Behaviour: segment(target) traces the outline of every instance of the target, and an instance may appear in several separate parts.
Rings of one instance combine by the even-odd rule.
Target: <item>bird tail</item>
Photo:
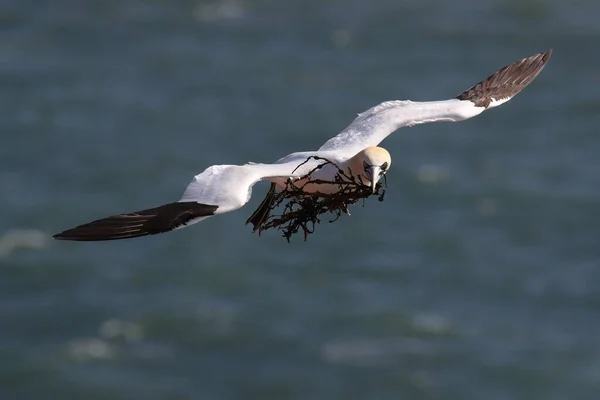
[[[276,185],[275,183],[272,183],[268,192],[266,196],[259,206],[246,221],[246,225],[250,223],[253,225],[253,232],[259,231],[259,236],[262,232],[262,224],[267,221],[271,211],[275,197]]]

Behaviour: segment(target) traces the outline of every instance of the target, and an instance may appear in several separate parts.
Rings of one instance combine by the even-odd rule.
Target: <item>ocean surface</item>
[[[598,399],[600,390],[600,2],[549,0],[395,0],[180,0],[2,0],[0,10],[0,399],[173,400],[228,399]],[[553,47],[553,57],[539,78],[511,102],[465,122],[430,124],[402,129],[382,143],[393,156],[385,201],[370,199],[334,223],[322,222],[306,242],[296,236],[289,245],[276,230],[254,235],[244,223],[269,187],[264,183],[256,184],[251,202],[240,210],[213,218],[191,228],[140,239],[97,243],[55,242],[50,236],[67,228],[111,214],[134,211],[178,200],[192,177],[210,165],[270,162],[293,151],[316,149],[361,112],[382,101],[394,99],[437,100],[452,98],[504,65]]]

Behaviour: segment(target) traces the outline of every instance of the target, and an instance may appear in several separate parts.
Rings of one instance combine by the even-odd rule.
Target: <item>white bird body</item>
[[[341,152],[329,151],[293,152],[272,164],[252,163],[241,165],[213,165],[194,177],[192,181],[188,186],[179,202],[194,202],[219,206],[214,215],[225,213],[240,208],[250,200],[253,185],[261,180],[265,180],[275,184],[279,190],[285,190],[290,179],[306,193],[315,193],[330,194],[340,189],[338,184],[306,184],[307,175],[311,174],[309,180],[333,181],[339,169],[348,171],[349,162],[352,158],[344,157]],[[175,228],[180,228],[204,220],[210,216],[202,216],[189,221],[184,225]]]
[[[475,117],[487,109],[496,107],[508,101],[534,80],[544,67],[551,54],[550,50],[518,61],[501,69],[453,99],[440,101],[421,102],[396,100],[383,102],[358,115],[348,127],[322,145],[317,151],[299,152],[292,153],[271,164],[250,163],[243,165],[213,165],[194,177],[178,202],[132,213],[115,215],[78,226],[55,235],[55,239],[89,241],[118,239],[148,235],[177,229],[203,220],[213,215],[225,213],[242,207],[250,198],[253,185],[260,180],[270,181],[278,190],[286,190],[287,183],[291,179],[306,192],[334,193],[340,185],[312,184],[297,180],[310,174],[310,180],[333,181],[340,169],[364,178],[373,188],[389,167],[392,159],[386,150],[378,146],[386,137],[400,128],[431,122],[460,121]],[[255,213],[270,209],[269,195]],[[324,165],[323,158],[333,163]],[[257,229],[257,220],[250,219]]]
[[[279,166],[282,171],[287,171],[287,174],[274,177],[269,177],[265,179],[274,183],[279,190],[285,190],[289,179],[292,179],[296,187],[302,187],[304,192],[311,193],[318,192],[324,194],[328,194],[333,193],[339,190],[339,185],[317,184],[306,184],[307,177],[310,173],[310,180],[319,180],[332,182],[339,170],[348,170],[348,161],[357,154],[346,156],[343,152],[331,151],[308,151],[292,153],[280,159],[273,164]]]

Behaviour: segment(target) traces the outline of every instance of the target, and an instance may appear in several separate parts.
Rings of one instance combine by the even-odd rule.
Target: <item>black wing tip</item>
[[[155,234],[140,228],[133,230],[130,224],[124,221],[119,222],[121,217],[128,214],[121,214],[93,221],[89,223],[81,225],[75,227],[53,235],[54,240],[69,241],[104,241],[140,237]]]
[[[532,63],[536,64],[536,69],[537,73],[536,76],[543,69],[551,57],[553,50],[554,49],[550,48],[547,51],[540,53],[534,55],[523,59],[522,58],[521,62],[525,62],[529,61]]]
[[[65,231],[58,233],[52,236],[54,240],[78,240],[76,236],[69,233],[70,230],[65,230]]]
[[[108,241],[122,239],[133,238],[145,236],[152,234],[150,233],[142,233],[126,235],[118,235],[112,234],[108,232],[103,234],[103,233],[97,231],[87,232],[82,232],[79,228],[81,227],[76,227],[62,232],[57,234],[53,235],[53,239],[61,241]]]
[[[459,95],[456,99],[472,101],[478,107],[488,108],[493,100],[510,99],[519,93],[535,79],[544,68],[552,55],[553,49],[549,48],[546,52],[538,53],[529,57],[519,60],[500,69],[490,76]]]
[[[195,202],[175,202],[153,208],[131,213],[115,215],[93,221],[64,231],[52,236],[57,240],[80,241],[103,241],[133,238],[167,232],[184,225],[195,219],[214,215],[219,206],[202,204]]]

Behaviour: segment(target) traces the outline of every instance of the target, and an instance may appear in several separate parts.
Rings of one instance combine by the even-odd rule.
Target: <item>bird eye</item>
[[[381,166],[381,168],[380,166],[381,170],[385,172],[387,170],[388,166],[388,162],[384,162]]]
[[[363,167],[365,171],[367,171],[371,169],[371,166],[365,161],[363,161]]]

